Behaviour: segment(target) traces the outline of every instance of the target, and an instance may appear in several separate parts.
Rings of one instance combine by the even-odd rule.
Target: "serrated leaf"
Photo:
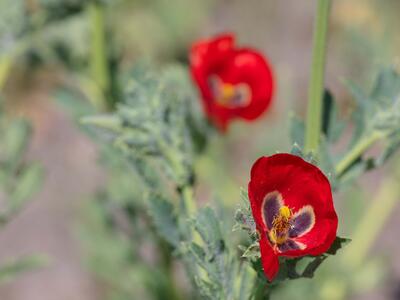
[[[291,151],[290,149],[290,154],[292,154],[298,156],[302,158],[304,157],[303,151],[299,144],[295,143],[292,146]]]
[[[209,251],[212,256],[216,255],[224,250],[225,245],[221,233],[220,228],[219,221],[215,214],[214,210],[209,207],[206,207],[201,209],[197,215],[195,222],[195,228],[199,233],[202,239],[206,244]]]
[[[161,196],[157,195],[151,195],[148,200],[149,209],[149,213],[153,219],[154,224],[156,227],[158,234],[162,237],[172,245],[178,247],[180,240],[179,233],[177,225],[176,217],[173,205]]]
[[[234,231],[241,229],[247,231],[251,234],[255,233],[256,227],[252,214],[250,207],[250,200],[249,202],[247,191],[245,191],[242,187],[240,191],[241,203],[238,209],[236,210],[235,215],[235,223],[232,229]]]
[[[244,251],[242,255],[241,256],[242,258],[246,258],[250,260],[255,260],[260,258],[261,257],[260,253],[259,244],[258,242],[254,242],[246,249],[244,249]]]
[[[348,171],[359,170],[366,171],[375,168],[388,159],[400,146],[397,137],[400,132],[400,75],[396,73],[393,69],[388,69],[380,73],[372,90],[368,95],[364,92],[352,82],[347,82],[347,86],[351,91],[357,103],[357,107],[353,114],[354,129],[351,141],[347,150],[347,154],[355,155],[353,161],[349,161],[354,165],[342,166],[347,168],[339,171],[339,176],[345,176]],[[375,157],[363,160],[364,152],[368,150],[373,144],[381,140],[385,140],[385,146],[380,154],[375,155]],[[356,170],[354,166],[362,166]]]

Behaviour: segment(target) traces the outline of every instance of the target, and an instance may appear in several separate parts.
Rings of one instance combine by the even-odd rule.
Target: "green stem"
[[[342,158],[336,166],[335,169],[337,176],[340,177],[348,167],[362,155],[368,148],[372,146],[375,142],[383,137],[383,135],[375,131],[369,136],[364,138],[363,138],[357,142],[353,148]]]
[[[377,238],[388,218],[394,210],[396,204],[398,203],[399,191],[398,181],[396,179],[388,178],[383,183],[373,202],[368,207],[366,212],[360,221],[353,235],[353,240],[343,254],[342,260],[343,266],[352,270],[358,268],[365,260],[369,251],[374,244]]]
[[[181,191],[181,195],[185,212],[189,216],[193,216],[196,212],[197,209],[196,204],[194,197],[194,194],[193,189],[191,185],[187,185],[183,187]]]
[[[187,171],[184,166],[181,160],[177,159],[175,152],[163,141],[161,137],[159,138],[158,144],[161,150],[165,157],[169,162],[176,175],[177,182],[180,182],[181,186],[178,185],[179,192],[181,197],[183,213],[188,216],[194,215],[197,209],[196,204],[193,193],[193,188],[192,183],[188,182],[187,175]]]
[[[313,51],[311,75],[308,94],[308,106],[305,139],[305,153],[316,152],[318,149],[321,130],[322,112],[322,102],[324,86],[324,78],[326,55],[326,45],[330,4],[331,0],[318,0],[317,13],[314,26]]]
[[[257,282],[255,289],[254,298],[254,300],[266,300],[270,299],[271,293],[270,285],[267,283],[261,283],[259,282],[260,280],[255,281]]]
[[[4,56],[0,58],[0,90],[4,89],[3,88],[14,60],[14,56],[10,54],[8,55],[4,55]]]
[[[88,7],[88,13],[90,21],[91,31],[91,51],[89,61],[90,69],[93,78],[100,88],[106,96],[110,90],[110,78],[107,55],[106,42],[105,24],[104,17],[104,7],[98,3],[92,2]],[[110,108],[110,103],[106,103],[102,106]]]

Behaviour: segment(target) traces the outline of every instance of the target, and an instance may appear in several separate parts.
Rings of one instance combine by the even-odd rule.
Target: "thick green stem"
[[[335,167],[336,174],[339,178],[347,168],[355,161],[370,147],[377,141],[383,137],[383,135],[378,132],[373,132],[370,136],[363,138],[357,142],[353,148],[343,157]]]
[[[306,153],[318,151],[320,133],[321,135],[322,107],[322,102],[324,87],[324,78],[326,54],[326,45],[330,4],[331,0],[318,0],[317,13],[314,26],[313,49],[312,63],[311,76],[309,84],[308,99],[308,106],[305,139],[305,145],[304,149]]]
[[[105,95],[109,94],[110,88],[110,77],[108,63],[106,43],[106,37],[104,15],[104,9],[102,5],[94,2],[88,6],[88,13],[90,21],[91,31],[91,51],[89,60],[90,70],[93,78],[100,88]],[[110,107],[110,103],[106,103],[102,106],[106,107]],[[104,99],[108,99],[105,96]]]

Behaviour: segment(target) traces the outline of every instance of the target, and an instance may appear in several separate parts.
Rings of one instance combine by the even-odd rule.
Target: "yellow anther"
[[[281,208],[280,206],[279,213],[280,215],[285,218],[288,219],[290,218],[292,213],[291,212],[290,208],[287,206],[282,206]]]

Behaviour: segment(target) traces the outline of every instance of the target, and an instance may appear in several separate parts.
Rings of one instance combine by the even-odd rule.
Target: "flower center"
[[[269,237],[271,241],[275,244],[282,244],[286,242],[289,237],[289,230],[291,227],[291,222],[292,213],[289,207],[287,206],[283,206],[279,208],[279,212],[278,213],[274,218],[272,222],[272,227],[270,231],[269,232]]]
[[[231,108],[243,107],[248,106],[251,100],[251,91],[249,86],[244,83],[234,84],[223,82],[218,76],[214,75],[209,78],[209,85],[212,93],[215,100],[219,105]]]

